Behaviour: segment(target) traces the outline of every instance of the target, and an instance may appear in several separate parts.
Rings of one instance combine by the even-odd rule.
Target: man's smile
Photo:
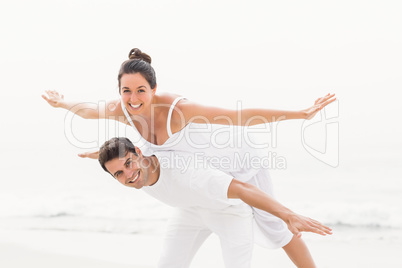
[[[138,171],[138,172],[134,177],[133,175],[134,178],[127,183],[132,183],[136,182],[139,177],[140,173],[140,171]]]

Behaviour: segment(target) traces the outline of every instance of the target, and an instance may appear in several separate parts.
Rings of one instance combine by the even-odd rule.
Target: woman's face
[[[133,74],[124,74],[121,78],[120,82],[121,86],[120,91],[123,102],[125,106],[129,113],[134,115],[143,113],[145,111],[149,111],[156,88],[152,89],[146,79],[139,73]]]

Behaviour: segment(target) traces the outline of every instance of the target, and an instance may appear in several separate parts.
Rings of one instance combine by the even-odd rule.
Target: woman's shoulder
[[[182,97],[181,95],[170,93],[169,93],[164,92],[157,95],[158,97],[158,103],[163,104],[169,104],[169,105],[173,103],[176,98],[181,97]]]
[[[116,99],[114,100],[110,100],[106,102],[106,109],[108,114],[113,115],[119,115],[123,114],[123,112],[120,99]]]

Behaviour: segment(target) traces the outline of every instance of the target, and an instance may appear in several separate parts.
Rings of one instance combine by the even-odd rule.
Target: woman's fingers
[[[44,99],[49,102],[49,100],[45,95],[41,95],[43,99]]]
[[[323,99],[327,98],[330,94],[328,92],[328,94],[322,97],[318,98],[315,102],[315,104],[319,104]]]
[[[328,93],[328,94],[322,97],[317,99],[315,102],[315,104],[319,104],[323,103],[332,98],[336,95],[334,94],[332,94]]]
[[[47,97],[46,95],[41,95],[43,99],[49,103],[49,104],[53,105],[55,102],[51,97]]]
[[[47,95],[48,96],[44,95],[41,96],[47,99],[45,100],[50,100],[57,101],[59,99],[64,99],[64,95],[60,94],[57,92],[53,90],[53,91],[46,90],[45,92]]]
[[[338,99],[334,98],[335,94],[327,94],[327,95],[323,97],[316,100],[314,105],[308,110],[306,110],[307,114],[306,115],[306,119],[310,119],[314,117],[316,113],[328,105]]]
[[[324,103],[331,99],[336,95],[334,94],[327,94],[327,95],[321,98],[320,99],[318,102],[319,104]]]
[[[335,101],[337,99],[335,98],[327,100],[322,104],[321,103],[322,107],[322,108]]]

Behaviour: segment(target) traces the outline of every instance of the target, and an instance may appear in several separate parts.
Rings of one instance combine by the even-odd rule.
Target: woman
[[[263,156],[264,152],[252,144],[244,142],[239,146],[219,146],[230,139],[245,140],[241,127],[231,127],[226,131],[220,131],[227,126],[248,126],[289,119],[310,119],[320,110],[335,100],[334,95],[329,94],[316,100],[314,106],[304,110],[294,112],[263,109],[244,109],[240,111],[231,110],[201,105],[173,94],[156,94],[157,85],[155,72],[151,64],[151,57],[137,49],[132,49],[129,54],[129,60],[123,62],[118,75],[119,91],[122,99],[109,101],[104,108],[93,104],[65,101],[63,96],[54,91],[47,91],[48,96],[41,96],[52,106],[67,109],[84,118],[91,119],[98,119],[102,118],[113,119],[132,126],[138,133],[144,145],[142,151],[146,154],[150,154],[156,150],[176,150],[202,154],[203,157],[216,159],[216,167],[237,178],[255,185],[269,194],[273,196],[271,181],[267,169],[262,168],[258,169],[236,165],[238,158],[247,154],[258,157]],[[259,227],[263,234],[264,241],[258,241],[268,247],[283,247],[290,258],[298,267],[314,267],[314,263],[304,243],[298,235],[292,235],[281,220],[255,208],[254,215]],[[97,158],[97,153],[88,153],[80,156],[85,157]],[[219,160],[225,159],[225,167]]]

